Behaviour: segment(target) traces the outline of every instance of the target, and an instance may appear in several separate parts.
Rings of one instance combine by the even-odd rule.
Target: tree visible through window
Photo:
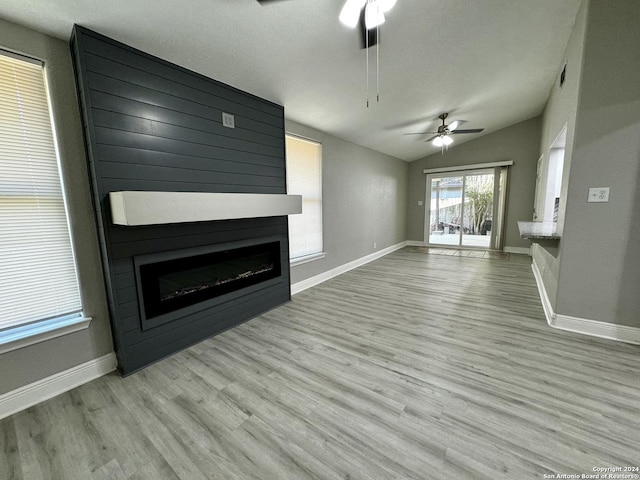
[[[291,135],[286,135],[287,175],[288,193],[302,195],[303,205],[301,214],[289,216],[289,237],[290,259],[295,260],[321,253],[323,249],[322,206],[322,155],[321,144],[316,142]]]
[[[67,219],[45,85],[42,63],[0,52],[0,330],[48,319],[80,314],[81,308],[80,296]]]

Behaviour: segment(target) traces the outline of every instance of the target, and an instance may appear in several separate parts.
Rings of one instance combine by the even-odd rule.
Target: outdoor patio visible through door
[[[430,245],[464,247],[500,250],[502,246],[502,231],[507,168],[503,167],[485,169],[432,174],[427,176],[427,202],[425,228],[425,243]]]

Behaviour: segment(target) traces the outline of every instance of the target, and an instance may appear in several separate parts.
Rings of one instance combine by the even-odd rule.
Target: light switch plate
[[[609,198],[610,188],[608,187],[589,187],[588,201],[589,203],[598,202],[608,202]]]
[[[234,115],[228,113],[222,112],[222,123],[224,127],[233,128],[235,128]]]

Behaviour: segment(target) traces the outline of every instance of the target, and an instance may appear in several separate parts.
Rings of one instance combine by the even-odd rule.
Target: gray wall
[[[357,145],[305,126],[286,120],[285,127],[287,132],[310,138],[322,143],[323,167],[323,220],[324,250],[327,254],[326,258],[293,267],[291,282],[295,283],[406,240],[406,209],[408,164],[403,161]]]
[[[582,57],[584,46],[584,36],[586,20],[587,2],[585,1],[578,12],[574,28],[570,37],[563,62],[558,66],[558,74],[553,86],[543,114],[542,127],[541,150],[543,159],[540,170],[542,175],[541,184],[546,184],[546,172],[548,168],[550,147],[566,125],[567,133],[563,174],[558,220],[558,232],[563,233],[567,199],[567,192],[573,153],[573,146],[578,98],[582,68]],[[539,269],[546,292],[553,308],[556,309],[556,299],[560,258],[560,251],[558,247],[542,247],[533,243],[532,250],[532,256]],[[559,79],[564,64],[566,64],[565,82],[562,89],[559,85]],[[541,194],[537,208],[540,212],[543,199]]]
[[[636,0],[590,0],[588,4],[582,68],[570,175],[568,181],[566,209],[561,245],[556,308],[557,313],[611,323],[640,327],[640,239],[637,226],[640,221],[639,197],[640,155],[640,29],[637,22],[640,17],[640,3]],[[609,203],[587,203],[588,187],[607,186],[611,188]]]
[[[82,301],[85,314],[93,318],[89,329],[0,355],[0,394],[7,392],[110,353],[113,349],[109,324],[97,239],[92,211],[79,111],[74,84],[70,52],[67,43],[21,26],[0,20],[0,47],[44,60],[63,173],[64,187],[68,205],[73,243],[76,255]]]
[[[437,153],[410,163],[409,175],[408,220],[407,228],[409,241],[424,241],[426,175],[423,173],[423,169],[484,163],[510,160],[514,162],[510,170],[505,228],[505,247],[529,248],[530,242],[520,237],[517,225],[517,220],[531,220],[533,211],[537,161],[539,154],[541,119],[536,117],[451,148],[443,154]],[[418,205],[419,200],[423,202],[422,206]]]

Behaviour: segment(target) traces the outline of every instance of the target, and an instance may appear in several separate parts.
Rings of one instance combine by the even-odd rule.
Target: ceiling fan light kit
[[[393,8],[397,0],[346,0],[339,16],[339,21],[349,28],[354,28],[358,25],[361,10],[365,7],[365,23],[367,29],[375,28],[385,22],[384,14]]]
[[[355,28],[359,21],[360,15],[360,11],[364,5],[366,0],[347,0],[344,5],[339,16],[339,19],[342,24],[350,28]]]
[[[364,46],[362,47],[366,49],[366,86],[367,94],[366,105],[369,109],[369,47],[376,46],[376,100],[378,103],[380,99],[379,90],[379,32],[380,26],[386,21],[384,13],[389,11],[396,4],[396,0],[346,0],[340,13],[339,18],[341,23],[350,28],[354,28],[359,24],[361,26]]]
[[[376,28],[381,25],[385,22],[385,17],[383,12],[375,0],[368,0],[365,9],[365,26],[367,30],[371,29]]]
[[[453,139],[450,135],[457,134],[479,133],[483,131],[483,128],[475,129],[458,129],[459,127],[465,121],[456,120],[447,125],[445,121],[449,114],[445,112],[437,117],[442,120],[442,125],[438,126],[437,132],[429,132],[407,133],[404,135],[417,135],[434,134],[435,136],[425,141],[431,141],[433,146],[442,148],[443,153],[446,148],[453,143]]]

